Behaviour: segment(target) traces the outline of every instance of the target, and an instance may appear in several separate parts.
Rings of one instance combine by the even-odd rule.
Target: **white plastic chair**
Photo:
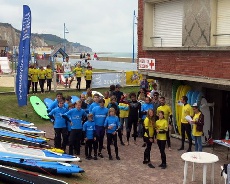
[[[224,179],[224,184],[227,184],[227,175],[224,171],[221,177],[221,182],[222,180],[223,177]],[[221,166],[221,172],[223,170],[223,166]]]

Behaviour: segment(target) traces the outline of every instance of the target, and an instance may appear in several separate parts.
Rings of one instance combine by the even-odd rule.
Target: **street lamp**
[[[133,53],[132,60],[133,64],[135,60],[134,59],[134,54],[135,50],[134,45],[135,45],[134,41],[135,27],[136,21],[135,23],[136,18],[137,18],[135,14],[135,10],[134,9],[133,18],[133,51],[132,55]]]
[[[64,50],[65,52],[66,43],[65,38],[65,34],[68,33],[69,33],[69,32],[66,27],[64,22]]]

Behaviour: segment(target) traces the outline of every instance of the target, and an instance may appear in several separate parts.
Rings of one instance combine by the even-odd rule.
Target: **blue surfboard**
[[[45,98],[44,101],[45,104],[48,109],[49,107],[54,101],[53,100],[49,98]]]
[[[0,129],[0,136],[2,140],[8,140],[12,142],[14,142],[14,140],[19,143],[20,142],[26,142],[30,143],[45,144],[47,141],[45,139],[37,137],[31,137],[24,134],[19,133],[11,131]]]
[[[188,92],[186,95],[188,99],[188,102],[191,106],[191,97],[193,93],[193,91],[191,90],[189,91]]]
[[[27,127],[32,126],[35,124],[24,120],[20,120],[18,119],[5,116],[0,116],[0,120],[2,120],[15,123],[21,126],[29,126]]]
[[[192,95],[191,101],[191,105],[194,105],[192,104],[196,103],[197,97],[199,93],[199,91],[194,91]]]
[[[71,102],[74,103],[80,100],[80,98],[76,96],[70,96],[72,97]]]
[[[22,158],[20,155],[16,154],[11,154],[5,153],[0,151],[0,164],[4,165],[20,167],[21,168],[26,169],[31,171],[42,172],[50,173],[55,174],[66,174],[81,173],[85,171],[77,165],[59,162],[44,161],[36,159],[26,158]]]

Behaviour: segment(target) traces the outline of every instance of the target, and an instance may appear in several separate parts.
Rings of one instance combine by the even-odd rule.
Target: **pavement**
[[[82,162],[78,163],[85,171],[84,177],[89,181],[91,181],[86,183],[103,184],[131,184],[151,184],[149,183],[161,184],[165,183],[170,184],[183,184],[183,178],[184,162],[181,158],[181,155],[186,151],[176,151],[180,147],[181,141],[175,138],[171,138],[172,150],[173,151],[169,151],[166,147],[167,164],[167,168],[164,170],[157,166],[161,163],[160,153],[158,147],[156,143],[153,144],[151,152],[151,158],[152,164],[157,168],[150,168],[146,165],[142,163],[143,159],[143,155],[145,148],[142,147],[142,138],[137,138],[137,144],[131,139],[130,145],[123,146],[118,142],[120,160],[119,161],[115,159],[115,154],[113,145],[111,147],[112,153],[114,160],[110,161],[108,158],[108,155],[106,149],[103,149],[102,153],[104,156],[104,158],[98,158],[98,160],[86,160],[84,154],[84,146],[81,147],[81,153],[80,157],[82,160]],[[225,163],[229,163],[226,157],[227,155],[227,148],[225,147],[216,145],[214,151],[212,147],[204,147],[203,151],[216,154],[219,158],[219,160],[215,165],[215,183],[220,183],[220,166]],[[203,164],[195,164],[196,181],[192,182],[192,163],[189,163],[187,181],[188,184],[202,184],[203,168]],[[70,183],[85,183],[78,181],[79,177],[77,175],[73,175],[68,181]],[[52,127],[51,126],[45,128],[47,132],[47,137],[53,137],[54,135]],[[210,177],[211,175],[211,166],[212,165],[208,164],[207,177],[207,184],[211,183]],[[188,143],[185,143],[185,149],[189,148],[188,147]],[[104,144],[106,147],[106,140],[104,140]],[[122,139],[126,140],[124,135]],[[39,127],[44,130],[44,127]],[[224,183],[223,179],[221,183]],[[194,151],[194,145],[193,148]]]

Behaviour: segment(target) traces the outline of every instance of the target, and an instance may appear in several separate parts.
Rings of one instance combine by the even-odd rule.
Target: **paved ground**
[[[148,184],[152,183],[159,184],[163,183],[172,184],[182,184],[183,180],[183,171],[184,163],[181,158],[181,154],[185,152],[176,150],[180,147],[180,140],[175,138],[171,138],[172,146],[173,151],[166,149],[167,161],[168,167],[164,170],[163,170],[157,166],[161,163],[160,155],[156,142],[152,147],[151,155],[152,163],[157,167],[153,169],[147,168],[149,167],[143,164],[142,165],[144,148],[141,147],[142,143],[142,139],[138,138],[136,146],[132,140],[130,146],[121,146],[119,143],[119,152],[121,159],[120,161],[115,160],[111,161],[108,158],[107,152],[104,148],[103,152],[104,158],[96,161],[92,160],[88,160],[84,159],[84,145],[81,149],[81,153],[82,163],[76,163],[86,170],[84,176],[75,175],[70,178],[66,179],[69,183],[77,184],[75,183],[83,183],[108,184],[112,183],[133,184]],[[215,164],[215,183],[220,183],[220,166],[228,162],[226,158],[227,149],[216,145],[214,152],[219,157],[220,161]],[[202,184],[202,164],[196,164],[196,182],[191,182],[192,164],[189,164],[188,173],[187,183],[196,184]],[[52,126],[45,128],[47,132],[47,137],[52,137],[53,133]],[[210,178],[211,171],[211,167],[209,164],[207,174],[207,184],[211,183]],[[203,151],[212,153],[212,147],[205,147]],[[112,146],[112,152],[115,158],[114,148]],[[188,146],[186,143],[186,147]]]

